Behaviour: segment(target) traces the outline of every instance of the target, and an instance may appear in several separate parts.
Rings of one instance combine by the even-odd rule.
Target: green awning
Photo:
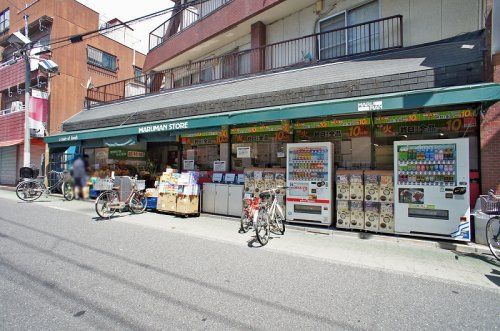
[[[141,135],[154,134],[160,132],[167,132],[171,134],[180,134],[188,130],[226,125],[233,125],[315,117],[346,114],[363,113],[372,111],[379,112],[394,110],[478,103],[493,103],[500,100],[500,84],[491,83],[442,88],[436,88],[421,90],[360,97],[349,98],[307,103],[287,105],[206,115],[196,116],[123,126],[77,131],[45,137],[46,144],[63,144],[71,145],[83,140],[124,136],[129,135]]]

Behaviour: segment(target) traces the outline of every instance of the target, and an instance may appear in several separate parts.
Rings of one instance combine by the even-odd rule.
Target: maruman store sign
[[[143,126],[138,128],[138,133],[140,134],[149,133],[160,132],[176,130],[187,129],[188,127],[188,123],[186,120],[185,122],[167,123],[164,124],[150,125]]]

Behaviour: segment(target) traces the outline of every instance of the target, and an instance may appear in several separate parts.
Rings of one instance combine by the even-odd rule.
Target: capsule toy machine
[[[395,189],[394,193],[395,205],[395,233],[437,237],[462,241],[470,241],[470,204],[469,197],[470,193],[469,180],[469,143],[468,138],[450,139],[403,141],[394,142],[394,169]]]
[[[333,152],[333,145],[329,142],[324,143],[299,143],[287,145],[287,182],[288,190],[286,199],[287,221],[291,222],[308,223],[330,226],[332,222],[333,212]]]

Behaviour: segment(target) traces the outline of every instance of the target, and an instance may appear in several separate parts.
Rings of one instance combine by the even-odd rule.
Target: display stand
[[[180,174],[176,173],[174,169],[167,169],[160,178],[158,189],[157,211],[183,217],[194,216],[198,217],[200,214],[200,208],[199,204],[200,198],[198,182],[198,172],[187,172]]]

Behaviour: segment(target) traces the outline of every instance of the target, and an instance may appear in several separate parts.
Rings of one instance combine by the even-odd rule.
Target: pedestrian
[[[87,176],[87,171],[84,159],[80,155],[73,163],[73,178],[75,190],[75,195],[78,199],[82,199],[84,198],[83,193],[86,186]]]

